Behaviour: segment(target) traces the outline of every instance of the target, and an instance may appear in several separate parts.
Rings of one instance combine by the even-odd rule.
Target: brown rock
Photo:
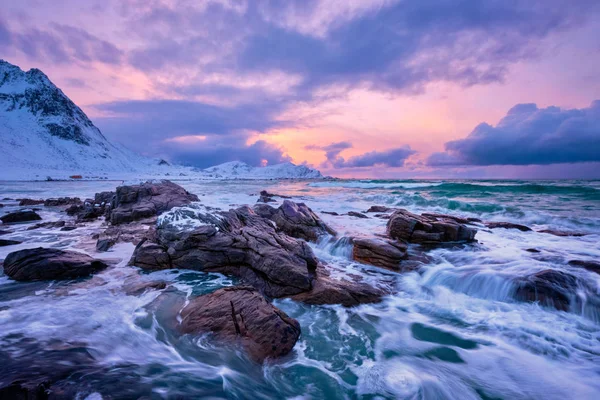
[[[485,224],[488,228],[493,229],[499,228],[510,229],[515,229],[519,230],[523,232],[530,231],[532,231],[532,229],[526,226],[518,224],[507,222],[489,222]]]
[[[303,239],[307,241],[317,241],[322,235],[334,235],[337,233],[326,224],[304,203],[295,203],[286,199],[281,206],[276,211],[271,218],[276,224],[278,229],[292,237]]]
[[[300,335],[300,327],[298,322],[291,318],[268,302],[264,298],[256,289],[248,286],[239,286],[217,290],[210,294],[195,298],[182,310],[181,332],[188,334],[197,334],[210,333],[215,340],[232,345],[239,345],[246,351],[253,360],[260,362],[268,358],[274,358],[286,355],[292,350]]]
[[[19,201],[19,206],[30,206],[44,204],[44,200],[42,199],[30,199],[24,198],[26,199],[18,199]]]
[[[569,231],[565,231],[550,229],[544,229],[537,232],[544,233],[545,233],[561,237],[579,237],[586,236],[586,233],[577,232]]]
[[[396,271],[401,270],[401,262],[407,258],[407,246],[403,243],[377,238],[355,238],[353,241],[353,259],[359,262],[377,266]]]
[[[388,221],[387,226],[387,233],[391,238],[403,240],[408,242],[421,243],[465,242],[469,242],[474,240],[477,230],[473,228],[457,222],[453,219],[441,217],[418,215],[411,213],[406,210],[401,209],[394,212]]]
[[[43,219],[34,211],[24,210],[26,211],[19,211],[3,215],[0,218],[1,221],[6,224],[14,223],[27,222],[34,221]]]

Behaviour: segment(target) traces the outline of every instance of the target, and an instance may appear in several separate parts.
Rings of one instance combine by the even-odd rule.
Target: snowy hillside
[[[204,169],[203,172],[216,179],[318,179],[323,177],[318,170],[312,169],[303,165],[296,165],[292,163],[284,163],[261,167],[253,167],[243,162],[235,161]]]
[[[2,175],[10,176],[12,172],[32,170],[42,172],[62,171],[78,175],[107,172],[135,172],[155,165],[156,161],[138,155],[122,147],[111,144],[94,125],[81,109],[77,106],[38,69],[32,69],[26,72],[8,62],[0,60],[0,154],[0,166]]]

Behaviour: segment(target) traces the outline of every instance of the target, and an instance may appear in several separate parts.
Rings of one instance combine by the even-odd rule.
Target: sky
[[[370,178],[600,178],[600,0],[206,0],[113,0],[93,1],[61,0],[3,0],[0,10],[0,57],[24,69],[39,68],[82,108],[107,137],[143,154],[201,168],[237,159],[256,166],[289,161],[314,167],[331,176]]]

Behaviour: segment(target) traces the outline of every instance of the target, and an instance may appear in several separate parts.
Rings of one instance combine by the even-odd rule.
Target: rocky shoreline
[[[2,215],[1,234],[10,233],[10,225],[17,223],[36,223],[27,229],[73,229],[99,219],[104,221],[101,231],[94,236],[97,259],[80,252],[41,248],[29,248],[10,253],[3,261],[3,271],[9,278],[19,281],[62,280],[84,279],[112,266],[100,256],[118,243],[127,242],[136,246],[128,264],[144,271],[187,269],[204,272],[216,272],[239,279],[240,284],[194,298],[181,310],[181,320],[174,325],[181,335],[209,335],[217,342],[243,349],[251,359],[259,362],[289,354],[301,334],[300,324],[272,304],[272,298],[286,298],[312,305],[340,305],[347,307],[379,302],[396,289],[387,284],[385,271],[401,272],[416,271],[429,261],[428,251],[439,246],[462,246],[475,243],[478,229],[517,229],[526,233],[532,229],[522,225],[483,221],[439,214],[414,214],[402,209],[374,206],[362,213],[354,212],[346,215],[356,218],[379,218],[385,222],[385,236],[367,235],[348,238],[355,261],[382,269],[381,277],[370,283],[357,276],[338,276],[336,268],[317,258],[309,243],[325,240],[335,241],[337,233],[304,203],[263,191],[255,206],[243,206],[225,211],[203,206],[196,195],[169,181],[118,187],[115,192],[98,192],[93,199],[66,198],[54,199],[18,199],[20,207],[49,207],[61,209],[71,218],[67,221],[43,221],[35,209],[24,209]],[[574,292],[585,283],[564,272],[545,270],[515,280],[515,301],[535,302],[567,312],[576,302]],[[153,282],[144,286],[129,288],[130,293],[143,293],[148,290],[166,291],[169,286],[163,282]],[[600,267],[592,261],[571,260],[570,266],[598,272]],[[546,231],[542,233],[563,237],[580,233]],[[282,201],[278,207],[271,206],[275,197]],[[18,244],[5,240],[1,246]]]

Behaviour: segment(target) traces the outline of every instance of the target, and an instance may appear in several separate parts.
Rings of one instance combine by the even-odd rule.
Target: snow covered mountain
[[[80,108],[76,105],[39,70],[34,68],[24,73],[20,68],[0,59],[0,154],[0,174],[11,176],[10,172],[33,170],[41,172],[62,171],[72,174],[83,174],[109,172],[133,172],[155,165],[155,161],[138,155],[124,148],[110,143]]]
[[[173,176],[203,179],[307,179],[322,178],[320,172],[302,165],[298,166],[291,163],[286,163],[264,167],[253,167],[241,162],[230,162],[204,170],[170,164],[163,160],[157,160],[141,156],[120,145],[109,142],[80,108],[74,103],[37,68],[25,72],[18,67],[0,59],[0,180],[36,180],[48,177],[62,179],[75,175],[81,176],[86,180],[100,177],[116,179],[146,179]]]
[[[253,167],[245,163],[238,161],[234,161],[205,169],[203,172],[217,179],[316,179],[323,178],[321,174],[318,170],[307,167],[303,165],[296,165],[290,162],[271,165],[263,167]]]

